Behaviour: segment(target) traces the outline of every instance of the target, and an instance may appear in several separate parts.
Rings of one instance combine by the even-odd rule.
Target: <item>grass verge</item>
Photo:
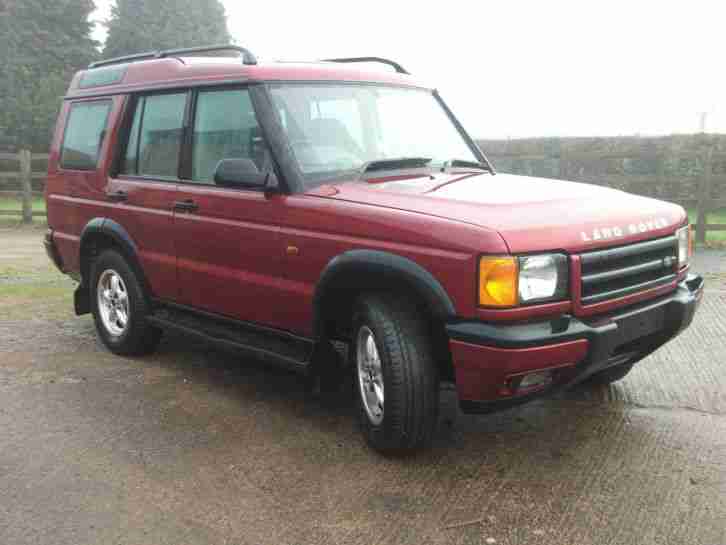
[[[1,196],[0,199],[0,210],[22,210],[22,200],[18,197]],[[34,197],[32,203],[33,211],[46,211],[46,206],[45,201],[43,197]]]
[[[22,223],[21,209],[22,211],[22,203],[20,199],[16,197],[0,196],[0,211],[5,211],[9,210],[18,211],[17,215],[6,216],[0,214],[0,228],[32,228],[29,226],[24,226]],[[43,197],[35,197],[32,202],[32,208],[33,212],[46,212],[46,205]],[[47,225],[47,220],[45,216],[35,216],[33,219],[33,226],[43,228]]]

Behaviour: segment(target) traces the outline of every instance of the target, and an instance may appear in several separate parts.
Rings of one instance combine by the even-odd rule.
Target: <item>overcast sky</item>
[[[363,2],[319,1],[290,1],[240,2],[225,0],[229,28],[236,41],[266,59],[304,60],[345,56],[381,56],[393,59],[438,89],[473,137],[484,138],[543,136],[586,136],[684,133],[699,131],[701,112],[707,112],[706,131],[726,133],[726,30],[726,1],[633,0],[626,1],[510,0],[493,2],[452,0],[441,1],[367,0]],[[107,19],[111,0],[95,0],[98,7],[93,20]],[[106,31],[97,24],[96,39],[103,40]]]

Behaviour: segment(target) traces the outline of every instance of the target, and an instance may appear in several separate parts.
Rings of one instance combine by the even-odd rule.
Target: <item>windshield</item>
[[[270,87],[273,102],[295,157],[308,187],[358,172],[369,162],[387,159],[416,158],[429,158],[429,166],[439,166],[453,159],[474,162],[478,159],[432,92],[426,90],[358,84],[277,84]]]

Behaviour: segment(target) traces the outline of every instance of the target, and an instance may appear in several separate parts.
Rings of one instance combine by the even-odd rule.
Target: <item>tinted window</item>
[[[148,96],[140,98],[137,102],[121,173],[166,177],[176,177],[178,172],[179,158],[182,138],[184,113],[187,93]]]
[[[193,136],[192,159],[192,180],[198,182],[213,183],[214,170],[221,159],[246,158],[253,160],[260,171],[269,170],[270,166],[266,147],[262,138],[248,91],[241,89],[205,91],[199,93],[197,100]]]
[[[61,167],[67,169],[92,170],[96,168],[100,147],[104,136],[108,116],[111,106],[111,101],[76,103],[72,105],[67,122],[61,154]]]

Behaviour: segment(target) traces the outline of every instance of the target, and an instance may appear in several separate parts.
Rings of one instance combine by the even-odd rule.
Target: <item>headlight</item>
[[[516,305],[565,299],[568,289],[568,266],[567,256],[560,254],[544,254],[521,257],[505,256],[485,256],[480,258],[479,267],[479,305],[486,307],[512,307]]]
[[[538,301],[561,299],[567,294],[568,280],[567,259],[565,255],[559,254],[527,256],[519,257],[519,286],[518,290],[520,302],[527,303]]]
[[[686,226],[676,230],[676,236],[678,243],[678,263],[680,269],[689,263],[691,253],[690,226]]]

